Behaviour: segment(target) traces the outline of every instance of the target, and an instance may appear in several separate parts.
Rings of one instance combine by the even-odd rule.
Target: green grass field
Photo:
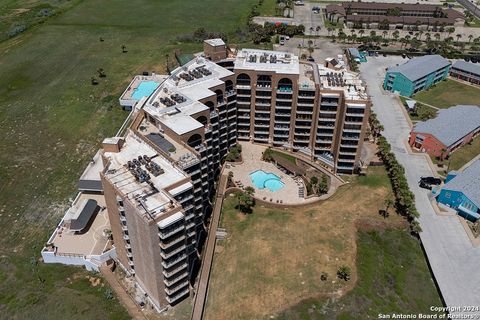
[[[415,112],[408,112],[409,118],[413,121],[424,121],[435,117],[437,112],[437,110],[424,104],[417,102]],[[402,96],[399,96],[400,99],[405,107],[406,107],[406,102],[407,98]]]
[[[41,266],[41,277],[47,280],[43,286],[32,269],[32,259],[38,259],[39,252],[66,208],[69,197],[74,197],[76,181],[104,137],[114,135],[127,115],[118,107],[118,97],[134,75],[146,70],[161,72],[165,69],[165,53],[173,57],[173,49],[180,48],[185,53],[201,50],[202,43],[179,43],[175,37],[192,33],[198,26],[210,31],[222,31],[234,37],[236,29],[244,26],[253,1],[217,0],[188,0],[179,2],[144,0],[131,1],[117,0],[85,0],[72,2],[69,10],[14,38],[0,43],[0,134],[2,138],[0,158],[0,234],[2,241],[0,248],[0,307],[3,317],[11,319],[24,319],[40,313],[44,318],[57,318],[60,311],[63,318],[118,319],[126,314],[116,303],[114,308],[103,308],[104,302],[84,286],[66,287],[67,279],[76,274],[84,275],[80,268],[49,265]],[[95,87],[89,81],[98,68],[103,68],[107,76]],[[77,300],[93,307],[80,309],[75,307]],[[128,53],[122,53],[121,45],[126,45]],[[13,5],[22,6],[22,2],[9,1]]]
[[[422,91],[416,94],[413,98],[418,101],[440,108],[449,108],[449,107],[461,104],[479,104],[480,98],[480,89],[452,80],[448,79],[441,82],[426,91]]]
[[[357,242],[358,250],[357,255],[358,281],[354,289],[345,296],[339,299],[329,299],[323,298],[306,300],[279,315],[276,319],[353,319],[378,319],[378,314],[390,314],[394,313],[407,314],[431,314],[429,306],[443,306],[429,271],[422,251],[417,240],[412,237],[405,230],[391,229],[380,231],[360,231]]]
[[[340,319],[373,319],[379,312],[427,312],[430,305],[442,306],[418,241],[410,235],[402,218],[392,212],[386,220],[377,213],[384,208],[384,199],[391,194],[391,185],[384,167],[370,167],[366,176],[358,177],[350,176],[348,184],[340,188],[333,197],[325,201],[301,207],[280,209],[262,205],[255,206],[252,214],[244,215],[235,208],[236,200],[230,196],[225,200],[221,218],[221,227],[226,229],[228,236],[226,240],[218,242],[213,264],[205,316],[206,320],[227,319],[334,319],[341,315]],[[340,265],[347,265],[354,271],[350,283],[336,279],[336,271]],[[338,300],[329,300],[325,297],[346,294]],[[328,274],[327,281],[322,281],[319,276],[323,271]],[[351,288],[358,274],[357,286]]]
[[[277,9],[277,1],[275,0],[264,0],[262,5],[258,6],[258,9],[257,9],[261,17],[262,16],[276,16],[277,14],[276,7]]]

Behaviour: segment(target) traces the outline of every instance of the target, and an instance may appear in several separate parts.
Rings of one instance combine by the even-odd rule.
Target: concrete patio
[[[227,164],[226,172],[233,172],[233,180],[237,186],[252,187],[255,189],[254,197],[260,200],[287,205],[296,205],[312,203],[321,199],[315,196],[307,199],[299,195],[301,187],[306,192],[304,184],[301,178],[295,178],[280,170],[274,163],[266,162],[262,160],[262,154],[266,147],[248,142],[240,142],[242,149],[242,155],[243,163]],[[284,187],[274,192],[267,189],[258,189],[253,183],[250,176],[250,173],[258,170],[262,170],[268,173],[272,173],[278,176],[284,184]]]

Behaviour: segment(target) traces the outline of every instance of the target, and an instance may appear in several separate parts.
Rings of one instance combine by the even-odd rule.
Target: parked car
[[[430,176],[426,177],[422,177],[421,176],[420,181],[431,185],[440,185],[442,182],[443,181],[439,178],[434,177]]]
[[[422,181],[420,181],[419,184],[420,187],[425,189],[432,190],[432,186],[431,185],[426,183]]]

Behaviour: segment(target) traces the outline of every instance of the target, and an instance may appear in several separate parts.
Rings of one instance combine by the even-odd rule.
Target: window
[[[450,192],[446,192],[445,194],[445,198],[450,199],[451,197],[451,193]]]

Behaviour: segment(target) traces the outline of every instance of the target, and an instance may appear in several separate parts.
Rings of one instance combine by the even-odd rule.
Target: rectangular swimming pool
[[[134,89],[132,95],[132,99],[139,100],[143,98],[143,97],[147,97],[151,95],[157,88],[159,85],[159,83],[154,81],[142,81],[138,86],[138,87]]]

